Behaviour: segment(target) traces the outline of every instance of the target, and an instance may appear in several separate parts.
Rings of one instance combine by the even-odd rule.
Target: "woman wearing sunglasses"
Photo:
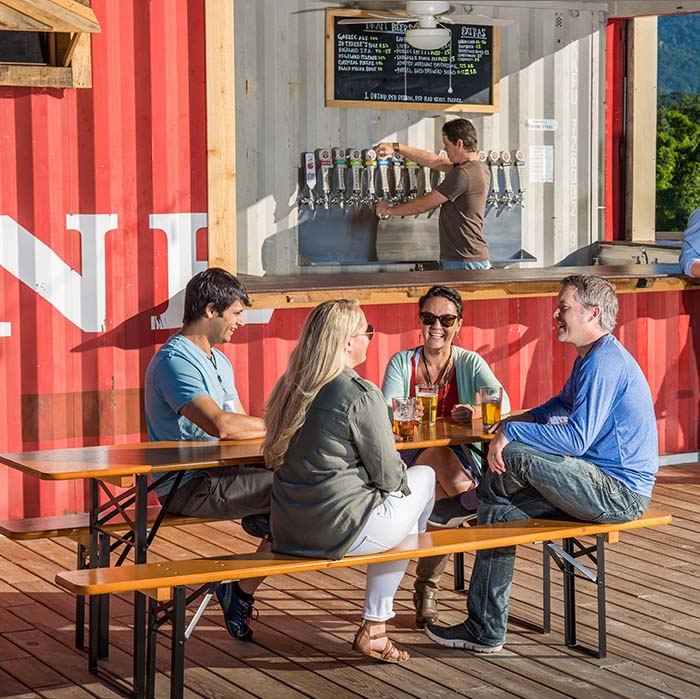
[[[502,386],[480,354],[454,345],[455,338],[462,325],[463,305],[459,293],[450,287],[434,286],[419,301],[419,320],[423,344],[413,349],[397,352],[389,361],[381,389],[387,401],[396,396],[414,396],[418,384],[438,385],[437,417],[449,417],[460,422],[470,422],[475,412],[476,397],[480,386]],[[436,505],[428,521],[435,527],[453,527],[475,518],[478,505],[473,457],[469,451],[460,447],[440,447],[421,450],[410,450],[401,452],[405,461],[410,467],[420,455],[421,463],[430,463],[436,472]],[[413,599],[416,610],[416,622],[420,629],[427,623],[435,623],[438,617],[437,598],[439,580],[447,562],[447,555],[419,559]],[[504,389],[501,408],[504,414],[510,411],[509,399]]]
[[[307,318],[284,375],[278,380],[267,402],[265,417],[266,435],[263,450],[267,467],[274,469],[270,522],[274,549],[284,554],[339,559],[344,556],[380,552],[399,544],[409,534],[424,530],[434,503],[435,476],[430,466],[416,466],[409,471],[397,452],[383,396],[377,387],[354,372],[354,367],[364,362],[373,331],[356,301],[338,300],[321,303]],[[393,601],[408,561],[391,561],[367,566],[367,580],[363,616],[352,646],[355,650],[382,661],[395,663],[407,661],[409,654],[396,648],[387,636],[385,623],[394,616]]]

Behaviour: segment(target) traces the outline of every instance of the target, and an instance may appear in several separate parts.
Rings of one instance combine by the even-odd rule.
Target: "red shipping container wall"
[[[206,165],[203,2],[180,0],[158,3],[93,1],[103,32],[93,37],[93,89],[87,90],[0,88],[0,388],[0,452],[106,444],[143,440],[142,378],[151,355],[172,331],[160,329],[154,318],[168,311],[169,287],[178,273],[205,265]],[[655,399],[662,453],[697,449],[698,358],[700,341],[698,294],[670,292],[622,295],[618,336],[637,358],[647,374]],[[556,344],[552,330],[552,297],[468,302],[459,343],[484,355],[508,389],[514,408],[537,405],[560,389],[575,359],[573,349]],[[241,398],[251,413],[260,414],[269,391],[284,368],[308,309],[276,310],[269,324],[241,328],[226,351],[234,363]],[[0,466],[0,518],[60,514],[84,509],[83,482],[47,483]],[[415,305],[366,306],[367,319],[379,329],[361,373],[379,384],[391,353],[418,344],[419,336]]]

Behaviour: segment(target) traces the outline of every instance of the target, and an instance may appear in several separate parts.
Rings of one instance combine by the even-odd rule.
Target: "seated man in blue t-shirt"
[[[186,286],[183,327],[156,352],[147,369],[145,384],[145,411],[150,440],[191,440],[244,439],[264,436],[264,426],[261,418],[246,415],[239,401],[231,362],[213,345],[230,341],[234,332],[243,325],[243,308],[250,304],[245,288],[235,276],[220,268],[210,268],[194,276]],[[252,518],[258,529],[268,521],[254,515],[269,515],[273,473],[260,465],[242,465],[217,468],[185,471],[177,490],[168,501],[168,497],[179,471],[166,474],[156,483],[155,490],[161,502],[167,502],[168,512],[204,518]],[[222,605],[228,631],[235,638],[248,641],[253,635],[248,623],[253,611],[253,593],[262,580],[257,579],[218,585],[217,596]],[[268,542],[262,541],[259,550],[270,550]]]
[[[496,435],[490,445],[488,456],[489,469],[479,485],[478,524],[566,515],[590,522],[623,522],[638,518],[647,510],[658,465],[658,445],[654,409],[650,389],[637,362],[613,335],[619,305],[612,284],[594,275],[573,275],[563,279],[554,316],[558,341],[575,345],[579,356],[561,393],[530,412],[510,417],[493,427]],[[464,622],[448,627],[428,625],[426,634],[440,644],[487,654],[501,650],[505,639],[515,555],[515,546],[481,551],[476,554],[468,595],[468,617]]]

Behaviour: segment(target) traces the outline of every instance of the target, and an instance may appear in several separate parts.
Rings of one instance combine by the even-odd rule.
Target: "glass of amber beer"
[[[406,440],[412,439],[414,435],[414,429],[416,425],[415,411],[416,405],[416,398],[411,398],[396,397],[392,398],[393,418],[393,430],[395,434]]]
[[[481,405],[483,426],[486,428],[490,427],[501,419],[501,410],[503,387],[479,387],[479,394]]]
[[[423,409],[423,414],[420,423],[430,425],[435,424],[437,414],[438,392],[438,386],[433,384],[416,384],[416,399]]]

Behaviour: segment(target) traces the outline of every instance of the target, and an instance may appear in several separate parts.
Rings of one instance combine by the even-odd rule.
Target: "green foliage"
[[[700,93],[700,71],[698,67],[697,37],[700,36],[700,14],[686,14],[673,16],[659,17],[658,26],[659,49],[658,54],[658,85],[660,94],[675,92]]]
[[[656,184],[657,189],[656,208],[656,230],[683,230],[692,211],[700,205],[700,95],[673,93],[660,97],[658,110]]]

